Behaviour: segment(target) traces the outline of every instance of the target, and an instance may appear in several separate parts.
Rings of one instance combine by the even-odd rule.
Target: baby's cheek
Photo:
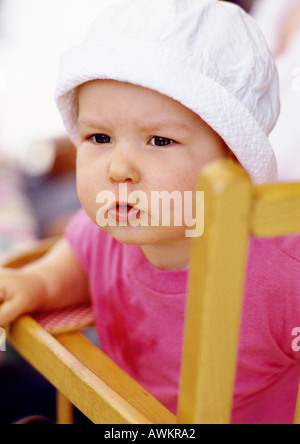
[[[194,191],[196,186],[197,176],[197,171],[192,167],[188,168],[185,168],[180,175],[177,176],[177,180],[174,181],[174,189],[176,189],[184,193],[184,191]]]
[[[94,189],[95,185],[91,177],[84,173],[82,174],[77,174],[77,191],[79,199],[83,208],[84,208],[91,218],[96,219],[96,199],[97,193]]]

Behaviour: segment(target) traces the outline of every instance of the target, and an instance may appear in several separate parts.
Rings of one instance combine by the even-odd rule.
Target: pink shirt
[[[156,268],[149,263],[138,246],[121,244],[91,221],[82,209],[72,220],[66,230],[66,236],[89,277],[91,296],[95,314],[97,330],[103,351],[130,375],[174,413],[176,414],[182,350],[185,309],[189,271],[165,271]],[[232,418],[232,423],[265,423],[271,424],[293,423],[300,373],[300,351],[294,351],[292,345],[294,338],[292,334],[293,329],[300,326],[300,237],[292,237],[284,239],[251,240],[250,244],[248,273],[247,277]]]

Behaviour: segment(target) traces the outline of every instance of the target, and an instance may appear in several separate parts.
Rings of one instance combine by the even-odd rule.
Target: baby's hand
[[[23,272],[19,270],[0,269],[0,327],[5,327],[5,326],[19,317],[23,314],[37,310],[44,295],[45,290],[45,286],[42,279]]]
[[[62,239],[44,256],[40,259],[29,264],[18,270],[6,269],[0,269],[0,327],[4,327],[17,318],[24,314],[36,311],[52,310],[83,303],[90,301],[88,277],[81,265],[67,240]]]

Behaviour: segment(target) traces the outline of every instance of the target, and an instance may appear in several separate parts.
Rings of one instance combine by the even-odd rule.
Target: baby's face
[[[166,199],[170,210],[151,206],[151,199],[155,198],[155,191],[164,192],[168,196],[175,191],[184,198],[184,191],[193,192],[193,207],[195,203],[195,188],[197,175],[203,166],[218,158],[229,156],[229,151],[220,137],[197,115],[176,101],[157,92],[135,85],[108,80],[98,80],[82,85],[78,91],[78,103],[79,107],[78,128],[77,181],[79,197],[84,208],[92,220],[114,236],[120,242],[141,245],[172,243],[183,240],[186,236],[187,225],[183,222],[177,226],[174,221],[175,204],[173,199]],[[127,204],[126,199],[119,193],[126,188],[128,194],[138,192],[133,196],[142,195],[144,197],[129,206],[117,204]],[[170,223],[163,222],[163,211],[170,211]],[[109,204],[98,196],[115,196],[114,201]],[[107,225],[99,223],[103,218],[107,221]],[[113,209],[109,209],[113,202]]]

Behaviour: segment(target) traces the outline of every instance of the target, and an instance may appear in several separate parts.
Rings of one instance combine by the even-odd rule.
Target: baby
[[[231,157],[242,165],[256,184],[276,180],[276,160],[267,138],[277,119],[279,110],[277,72],[263,37],[252,19],[236,5],[215,0],[122,0],[115,6],[107,6],[90,28],[83,43],[65,52],[62,57],[56,96],[57,104],[70,137],[77,146],[77,174],[78,192],[83,208],[71,221],[62,240],[43,259],[17,271],[2,270],[0,276],[0,326],[5,325],[24,313],[57,308],[92,300],[101,347],[111,358],[172,411],[176,414],[191,245],[192,239],[186,233],[191,224],[181,217],[182,223],[175,223],[176,216],[186,212],[184,199],[176,206],[174,195],[188,198],[194,215],[200,208],[195,187],[197,174],[207,164],[219,158]],[[251,240],[232,422],[292,423],[300,372],[300,358],[291,346],[291,333],[300,316],[297,239]],[[158,192],[163,194],[163,212],[152,205]],[[169,213],[168,224],[164,221],[165,211]]]

